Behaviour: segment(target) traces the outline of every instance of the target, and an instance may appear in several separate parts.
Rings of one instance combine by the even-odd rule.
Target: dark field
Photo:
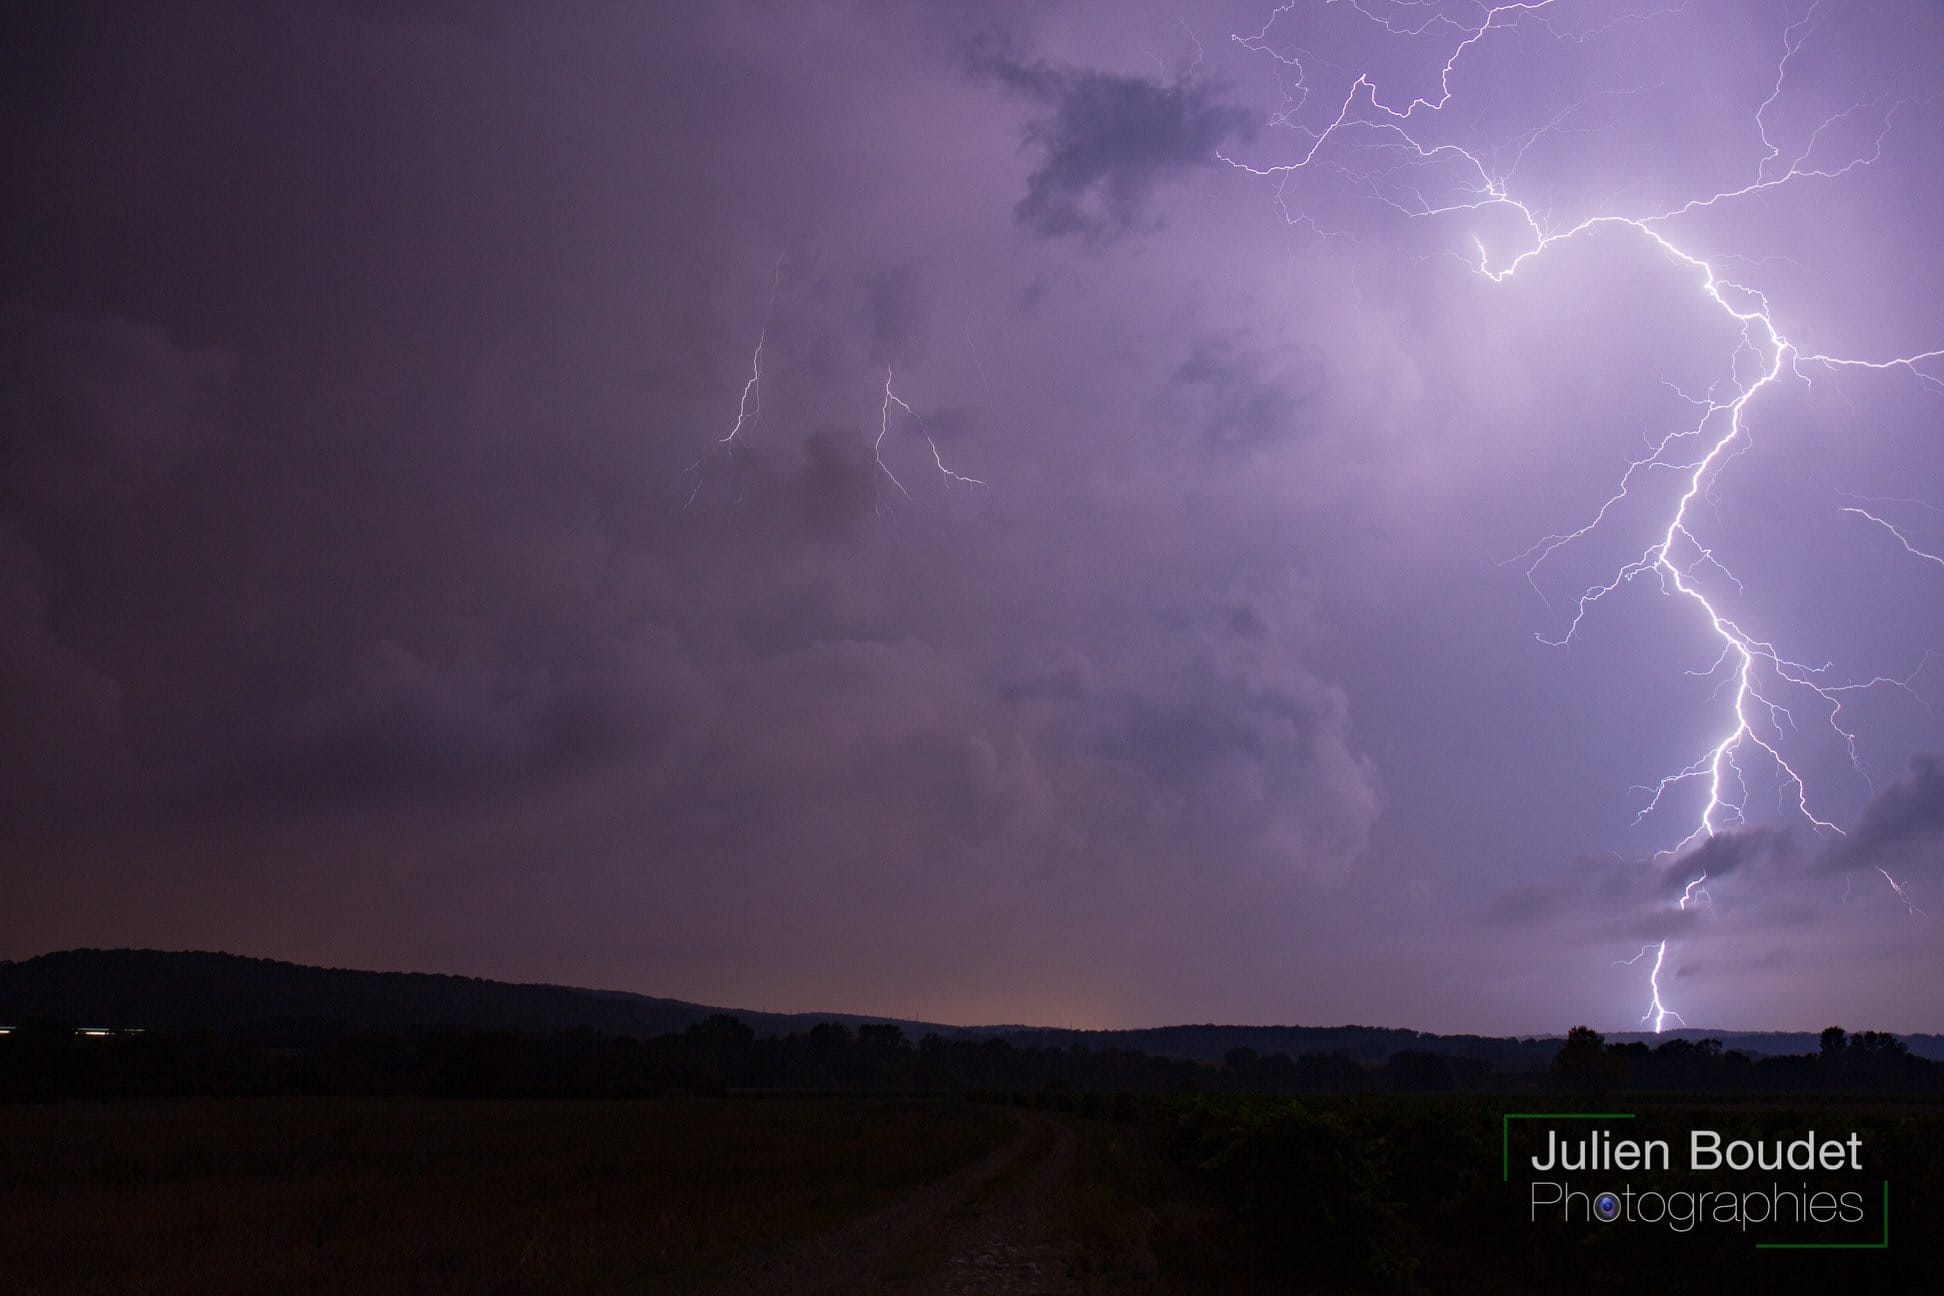
[[[684,1278],[741,1252],[790,1243],[999,1147],[1015,1126],[1002,1112],[959,1105],[805,1099],[526,1103],[308,1099],[184,1101],[0,1107],[0,1287],[13,1292],[420,1292],[685,1290]]]
[[[1882,1291],[1922,1290],[1938,1256],[1937,1210],[1944,1197],[1944,1111],[1928,1103],[1611,1101],[1610,1110],[1639,1112],[1637,1134],[1677,1136],[1699,1124],[1741,1135],[1857,1130],[1867,1151],[1865,1181],[1893,1184],[1889,1250],[1755,1251],[1756,1233],[1529,1223],[1524,1185],[1501,1181],[1501,1099],[1480,1097],[1279,1098],[1038,1094],[990,1104],[955,1098],[675,1097],[618,1103],[305,1098],[24,1104],[0,1106],[0,1288],[10,1292],[864,1292],[1123,1293],[1697,1291],[1742,1281],[1784,1290],[1808,1283]]]

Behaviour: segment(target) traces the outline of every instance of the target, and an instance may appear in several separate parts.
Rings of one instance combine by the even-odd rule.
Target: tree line
[[[923,1092],[1065,1091],[1103,1093],[1318,1094],[1560,1091],[1596,1095],[1616,1090],[1944,1092],[1944,1067],[1913,1055],[1894,1036],[1830,1028],[1819,1055],[1752,1058],[1712,1040],[1611,1044],[1584,1026],[1572,1030],[1546,1072],[1501,1070],[1482,1060],[1407,1048],[1374,1065],[1338,1052],[1292,1056],[1236,1047],[1217,1065],[1111,1047],[1047,1046],[926,1034],[914,1042],[896,1025],[823,1023],[807,1031],[764,1038],[733,1016],[716,1015],[679,1031],[646,1038],[581,1028],[525,1033],[501,1030],[351,1028],[308,1023],[86,1037],[65,1022],[35,1021],[0,1036],[0,1099],[27,1099],[298,1094],[488,1098],[617,1098],[739,1090]]]
[[[1670,1040],[1651,1050],[1644,1042],[1607,1043],[1599,1032],[1581,1025],[1573,1028],[1550,1066],[1550,1076],[1556,1090],[1595,1097],[1616,1091],[1789,1092],[1944,1093],[1944,1066],[1911,1053],[1905,1043],[1893,1034],[1871,1031],[1851,1033],[1836,1025],[1821,1032],[1818,1053],[1753,1057],[1738,1050],[1725,1050],[1719,1039]]]

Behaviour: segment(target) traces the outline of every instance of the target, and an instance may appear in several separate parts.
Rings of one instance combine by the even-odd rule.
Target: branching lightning
[[[696,477],[683,506],[685,510],[694,504],[704,484],[704,469],[711,454],[733,455],[744,433],[756,426],[761,413],[761,389],[764,353],[781,277],[782,263],[780,256],[774,269],[763,321],[751,354],[749,375],[740,391],[735,417],[727,432],[716,439],[711,449],[683,472]],[[947,489],[960,486],[986,486],[987,481],[954,471],[946,463],[935,437],[924,429],[922,417],[893,388],[893,369],[887,364],[882,391],[879,427],[872,443],[874,489],[887,480],[906,501],[913,498],[885,458],[885,444],[893,429],[894,407],[916,427],[926,443],[933,465]],[[881,489],[877,497],[876,512],[885,513],[886,507]]]
[[[1708,501],[1725,465],[1752,445],[1751,415],[1773,389],[1844,370],[1904,375],[1944,393],[1943,347],[1872,359],[1806,351],[1792,341],[1764,293],[1728,275],[1728,266],[1759,268],[1760,261],[1698,254],[1681,243],[1679,218],[1745,201],[1779,188],[1835,180],[1880,161],[1904,101],[1866,97],[1823,119],[1795,149],[1785,149],[1770,116],[1788,92],[1791,68],[1822,20],[1823,0],[1815,0],[1782,30],[1772,83],[1751,119],[1760,154],[1740,181],[1673,205],[1628,215],[1604,213],[1555,228],[1548,207],[1513,192],[1518,170],[1539,138],[1564,132],[1592,96],[1564,108],[1541,127],[1496,150],[1431,140],[1426,129],[1455,100],[1466,54],[1500,33],[1531,25],[1555,40],[1588,41],[1621,24],[1684,10],[1676,4],[1567,35],[1554,23],[1566,0],[1531,0],[1464,7],[1465,22],[1428,0],[1319,0],[1323,6],[1346,5],[1388,37],[1419,41],[1448,38],[1435,95],[1391,96],[1374,71],[1356,69],[1338,106],[1310,114],[1320,125],[1302,125],[1312,93],[1311,68],[1333,66],[1271,33],[1298,5],[1288,0],[1257,33],[1232,39],[1278,62],[1285,100],[1271,123],[1295,129],[1301,140],[1294,161],[1259,167],[1222,155],[1230,166],[1276,183],[1277,201],[1289,222],[1338,236],[1293,202],[1307,173],[1332,175],[1410,219],[1490,212],[1513,218],[1525,240],[1517,255],[1497,266],[1477,236],[1469,268],[1501,285],[1557,246],[1605,232],[1640,240],[1672,264],[1732,332],[1722,379],[1703,396],[1685,396],[1694,416],[1652,439],[1585,525],[1541,539],[1518,558],[1537,591],[1539,571],[1556,553],[1599,530],[1652,474],[1672,474],[1681,492],[1639,555],[1577,596],[1563,630],[1542,643],[1570,644],[1605,598],[1644,577],[1693,610],[1720,650],[1703,674],[1722,680],[1726,714],[1718,737],[1691,761],[1647,785],[1639,818],[1653,814],[1675,788],[1697,783],[1706,799],[1690,830],[1662,855],[1677,859],[1716,834],[1746,822],[1747,768],[1752,761],[1772,770],[1787,807],[1819,833],[1842,834],[1786,751],[1796,721],[1788,703],[1817,710],[1847,746],[1852,765],[1863,772],[1842,708],[1846,695],[1883,684],[1910,689],[1912,676],[1844,682],[1831,677],[1832,665],[1800,662],[1737,616],[1711,587],[1723,581],[1741,588],[1702,536],[1696,503]],[[1669,1019],[1686,1024],[1663,1000],[1660,979],[1669,943],[1663,938],[1622,963],[1630,967],[1652,953],[1646,1021],[1658,1033]],[[1914,557],[1944,566],[1944,558],[1920,548],[1897,525],[1862,507],[1843,508],[1887,531]],[[1413,175],[1436,164],[1464,176],[1443,198],[1427,195]],[[1679,910],[1710,903],[1705,870],[1685,885]],[[1862,124],[1868,145],[1835,157],[1832,138]],[[1912,914],[1921,912],[1896,878],[1877,870]]]
[[[894,392],[892,368],[887,365],[880,416],[879,432],[873,443],[873,457],[876,470],[908,500],[912,497],[887,464],[883,456],[884,443],[891,430],[893,405],[920,427],[936,469],[947,486],[957,485],[978,486],[987,485],[985,481],[955,472],[946,465],[934,438],[922,429],[923,421],[913,408]],[[882,511],[883,504],[880,496],[878,508]]]

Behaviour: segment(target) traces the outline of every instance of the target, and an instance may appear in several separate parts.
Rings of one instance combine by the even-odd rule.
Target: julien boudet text
[[[1716,1130],[1696,1129],[1690,1132],[1684,1169],[1695,1172],[1756,1170],[1837,1171],[1862,1169],[1860,1136],[1852,1132],[1845,1138],[1819,1138],[1813,1129],[1794,1139],[1725,1140]],[[1548,1131],[1544,1149],[1531,1157],[1532,1168],[1536,1171],[1672,1170],[1672,1147],[1668,1140],[1619,1138],[1602,1129],[1583,1135],[1562,1138],[1556,1131]]]

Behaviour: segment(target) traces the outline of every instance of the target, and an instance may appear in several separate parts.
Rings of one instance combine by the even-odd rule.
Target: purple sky
[[[1635,1029],[1665,940],[1662,1003],[1715,1028],[1944,1028],[1944,12],[1914,4],[11,4],[0,18],[0,958],[83,944],[208,949],[621,988],[754,1008],[855,1010],[953,1021],[1362,1023],[1491,1032]],[[1748,736],[1648,814],[1642,786],[1707,761],[1736,724],[1737,675],[1703,609],[1655,570],[1594,602],[1563,645],[1577,600],[1664,535],[1696,463],[1754,388],[1669,561],[1745,637],[1826,694],[1757,665]],[[1673,434],[1599,526],[1527,572],[1534,544],[1596,518],[1631,462]]]

